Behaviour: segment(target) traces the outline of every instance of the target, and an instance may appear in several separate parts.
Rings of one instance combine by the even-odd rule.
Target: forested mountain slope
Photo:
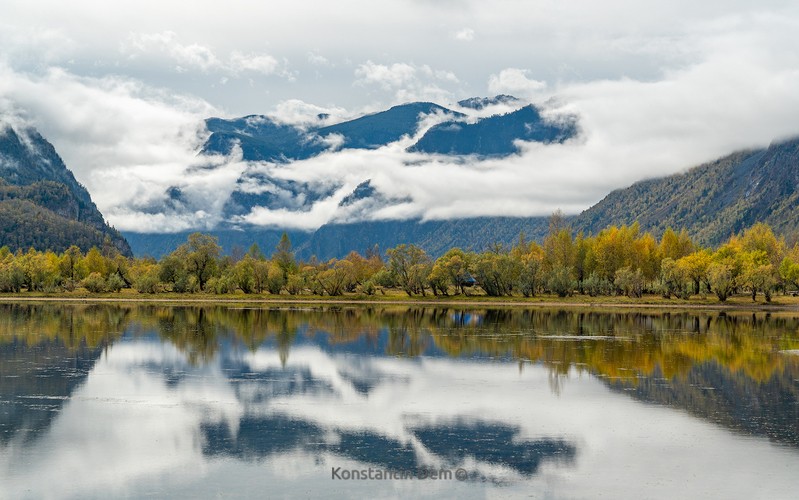
[[[32,246],[40,250],[49,249],[60,252],[72,245],[78,245],[85,251],[92,246],[103,247],[113,247],[125,255],[132,255],[129,244],[120,233],[106,224],[87,191],[74,177],[72,173],[64,164],[52,145],[33,129],[16,130],[9,126],[0,126],[0,246],[7,246],[12,250],[21,249],[25,250]]]
[[[609,225],[630,224],[638,220],[642,229],[660,235],[667,227],[684,228],[699,242],[706,245],[716,245],[744,229],[758,222],[767,222],[777,232],[791,236],[799,231],[799,138],[772,144],[768,148],[735,153],[720,159],[668,177],[643,181],[610,193],[601,201],[572,220],[573,229],[594,233]]]

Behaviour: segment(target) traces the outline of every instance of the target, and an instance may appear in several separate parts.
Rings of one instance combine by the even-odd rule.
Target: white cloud
[[[358,83],[363,85],[374,84],[378,85],[385,90],[389,90],[407,85],[416,80],[416,68],[409,64],[403,63],[395,63],[391,65],[376,64],[371,61],[367,62],[358,66],[355,71],[355,75],[359,78]]]
[[[123,47],[124,52],[132,53],[134,57],[150,51],[156,51],[166,55],[172,59],[178,64],[178,68],[194,68],[205,71],[222,66],[222,62],[210,48],[196,43],[188,44],[183,44],[179,42],[177,34],[171,31],[167,31],[159,33],[149,33],[131,34],[129,38],[129,44]]]
[[[361,64],[355,69],[356,85],[366,87],[375,86],[390,95],[393,93],[393,102],[404,102],[416,100],[429,100],[446,102],[452,98],[453,92],[443,87],[459,84],[459,79],[452,71],[432,69],[428,64],[419,66],[408,63],[394,63],[390,65],[380,64],[370,60]]]
[[[322,66],[329,67],[333,66],[330,60],[322,55],[317,53],[313,51],[309,51],[307,54],[307,59],[309,63],[315,66]]]
[[[473,41],[475,36],[475,31],[470,28],[464,28],[455,33],[454,38],[460,41]]]
[[[237,51],[231,52],[229,67],[235,72],[251,71],[261,73],[265,75],[269,75],[277,72],[280,64],[277,59],[270,55],[264,54],[243,54]]]
[[[277,104],[273,110],[267,113],[268,116],[279,123],[301,126],[315,125],[320,126],[330,125],[352,117],[352,114],[340,107],[332,106],[326,107],[308,103],[298,99],[290,99]]]
[[[521,97],[529,97],[538,95],[547,88],[546,82],[528,78],[530,71],[516,68],[508,68],[502,70],[498,75],[493,74],[489,77],[488,86],[489,93],[493,95],[498,94],[508,94]]]
[[[121,51],[130,58],[148,57],[154,54],[161,54],[173,60],[177,65],[175,69],[179,72],[185,72],[191,70],[199,70],[203,72],[218,71],[235,76],[246,72],[270,75],[276,74],[290,78],[294,76],[285,69],[278,59],[271,55],[257,52],[243,52],[236,50],[231,51],[227,58],[220,57],[210,47],[196,43],[185,44],[180,41],[178,35],[171,30],[158,33],[137,33],[129,35],[128,39],[122,44]]]
[[[198,157],[197,153],[206,138],[203,118],[217,114],[215,109],[203,101],[174,95],[148,87],[140,82],[114,77],[96,78],[78,77],[62,69],[53,69],[42,75],[23,74],[0,65],[0,94],[14,113],[21,115],[51,142],[80,182],[86,185],[99,209],[111,223],[124,230],[141,230],[178,231],[192,226],[209,228],[218,223],[224,198],[219,194],[232,191],[236,179],[245,166],[231,158]],[[178,212],[168,209],[166,190],[172,186],[182,187],[188,205]],[[158,208],[162,213],[151,213]]]
[[[195,5],[202,16],[186,16],[185,7],[146,0],[103,12],[103,23],[86,24],[98,14],[90,2],[2,3],[0,15],[0,100],[32,122],[51,140],[111,222],[125,229],[175,229],[199,220],[203,227],[220,220],[220,203],[245,165],[236,158],[199,158],[195,155],[203,140],[202,118],[263,113],[278,121],[301,126],[338,121],[402,101],[431,100],[443,104],[474,95],[509,93],[546,105],[547,110],[579,115],[582,140],[554,146],[521,145],[522,153],[509,159],[469,162],[407,154],[397,145],[374,151],[342,151],[284,167],[281,176],[351,188],[368,179],[388,199],[408,201],[379,208],[371,217],[455,217],[494,214],[547,214],[557,207],[574,212],[591,205],[611,190],[643,178],[671,173],[744,147],[759,146],[799,132],[799,54],[799,7],[784,2],[727,0],[638,2],[619,0],[611,6],[583,0],[563,4],[508,0],[503,10],[488,2],[464,1],[455,9],[437,2],[388,1],[368,6],[349,0],[317,6],[313,17],[297,2],[278,0],[262,6],[232,0],[224,5],[202,0]],[[301,216],[303,228],[349,214],[341,209],[324,205]],[[184,198],[160,215],[153,211],[168,201],[165,191],[171,186],[179,186]],[[455,35],[467,28],[480,35],[463,44]],[[259,214],[253,220],[276,220],[277,215]],[[308,51],[308,47],[322,47],[324,55]],[[319,85],[318,71],[324,71],[324,85]]]

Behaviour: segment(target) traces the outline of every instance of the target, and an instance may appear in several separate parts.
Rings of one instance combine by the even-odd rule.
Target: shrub
[[[92,293],[101,293],[107,290],[107,282],[103,278],[98,272],[91,272],[82,282],[82,286]]]

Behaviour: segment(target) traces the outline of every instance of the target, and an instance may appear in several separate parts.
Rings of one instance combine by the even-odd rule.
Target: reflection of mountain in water
[[[6,445],[13,440],[30,441],[48,429],[51,423],[71,395],[86,379],[102,352],[101,347],[89,348],[84,344],[72,350],[57,341],[48,341],[31,346],[15,341],[10,343],[0,343],[0,444]]]
[[[407,443],[366,430],[361,432],[324,429],[313,423],[280,415],[258,417],[247,417],[241,420],[236,437],[232,438],[225,424],[203,425],[203,453],[213,456],[221,455],[250,460],[264,459],[269,456],[299,450],[316,454],[329,453],[385,470],[408,471],[431,467],[460,467],[473,462],[504,466],[525,477],[532,477],[544,461],[572,463],[576,455],[576,446],[563,440],[545,438],[534,440],[519,439],[519,429],[502,423],[479,421],[471,423],[460,421],[449,424],[414,428],[410,429],[421,447],[441,462],[436,465],[422,459],[412,443]],[[471,472],[470,477],[478,476],[477,472]]]
[[[608,382],[612,388],[624,391],[639,400],[684,409],[693,415],[749,435],[766,437],[773,441],[799,447],[799,385],[787,369],[782,373],[776,373],[765,382],[757,382],[750,378],[734,372],[714,362],[693,366],[686,376],[663,380],[657,370],[651,377],[639,378],[634,386],[619,380]]]
[[[122,335],[155,335],[178,348],[195,367],[218,362],[240,400],[256,396],[264,401],[281,395],[329,393],[330,387],[307,371],[274,367],[260,372],[229,353],[264,349],[278,351],[283,367],[296,350],[310,345],[328,354],[349,354],[347,371],[337,375],[361,396],[369,396],[380,376],[358,361],[378,356],[425,357],[515,358],[543,364],[561,384],[572,372],[587,372],[607,380],[610,387],[624,390],[638,399],[684,409],[697,416],[735,430],[799,447],[799,357],[783,355],[779,351],[799,348],[799,319],[792,315],[740,314],[711,312],[589,311],[381,307],[320,307],[303,309],[229,308],[221,306],[183,307],[160,306],[6,305],[0,307],[0,442],[6,443],[26,428],[34,435],[45,428],[92,368],[103,348]],[[154,365],[171,386],[180,382],[186,373],[168,373]],[[441,457],[449,456],[427,441],[423,447]],[[418,430],[417,439],[423,443],[427,434]]]

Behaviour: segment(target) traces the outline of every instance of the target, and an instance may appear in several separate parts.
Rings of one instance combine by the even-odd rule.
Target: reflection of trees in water
[[[487,309],[403,307],[328,307],[275,309],[263,308],[232,308],[221,306],[71,305],[49,304],[7,304],[0,306],[0,342],[15,339],[34,345],[45,339],[58,340],[68,347],[107,345],[126,331],[135,334],[155,332],[184,352],[193,364],[212,359],[222,342],[232,342],[254,351],[266,341],[274,341],[284,364],[297,337],[314,338],[323,334],[327,343],[345,345],[366,339],[366,346],[377,347],[384,335],[385,354],[415,357],[434,347],[452,356],[506,356],[543,363],[552,373],[567,377],[571,370],[588,371],[612,379],[627,379],[634,384],[637,377],[658,373],[664,378],[684,377],[694,365],[713,361],[732,373],[741,373],[761,383],[786,370],[796,375],[799,359],[778,352],[799,347],[799,318],[790,315],[761,313],[613,311],[547,309]]]
[[[32,304],[0,304],[0,343],[21,342],[27,345],[35,345],[53,341],[73,350],[86,346],[91,348],[108,345],[122,334],[129,320],[130,309],[104,305],[75,305],[67,306],[52,303]]]

